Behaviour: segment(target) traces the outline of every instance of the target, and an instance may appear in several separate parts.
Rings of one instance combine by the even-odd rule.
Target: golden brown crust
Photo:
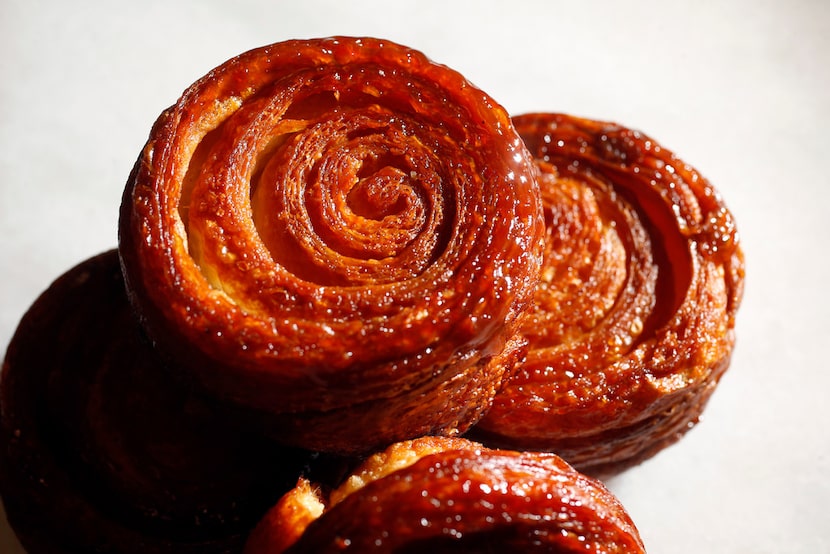
[[[247,534],[276,499],[293,485],[308,455],[280,448],[240,430],[215,404],[174,381],[141,337],[127,301],[115,250],[79,264],[53,283],[25,314],[8,348],[0,381],[0,489],[10,523],[30,554],[54,552],[171,553],[220,553],[239,550]]]
[[[370,478],[328,507],[313,523],[306,524],[298,541],[289,547],[280,538],[294,532],[291,522],[268,516],[273,543],[266,540],[246,545],[246,554],[277,554],[281,552],[400,552],[419,551],[442,552],[579,552],[636,554],[644,551],[638,531],[617,499],[599,482],[578,473],[554,454],[490,450],[476,443],[462,439],[426,438],[394,445],[356,472]]]
[[[527,359],[472,434],[487,444],[554,451],[579,468],[597,474],[614,473],[639,462],[680,438],[696,421],[729,362],[734,340],[734,320],[742,295],[743,259],[734,220],[716,190],[695,170],[646,135],[617,125],[558,114],[528,114],[513,119],[535,159],[546,210],[547,233],[541,283],[537,288],[531,313],[521,330],[530,343]]]
[[[329,504],[333,506],[368,483],[378,480],[395,471],[408,467],[424,456],[452,449],[478,449],[479,445],[465,439],[453,437],[434,437],[428,436],[393,444],[382,451],[370,456],[354,469],[345,481],[331,492],[329,496]]]
[[[539,196],[527,152],[504,110],[460,75],[417,52],[387,41],[344,38],[286,42],[255,50],[228,61],[194,84],[157,122],[124,193],[119,246],[131,296],[145,326],[165,355],[179,362],[206,387],[259,414],[272,416],[281,440],[313,449],[360,452],[421,434],[461,432],[479,418],[522,349],[514,337],[538,277],[542,224]]]
[[[270,509],[253,531],[246,542],[245,551],[252,553],[276,553],[284,551],[298,540],[310,523],[321,516],[325,508],[325,503],[319,488],[313,486],[305,477],[299,479],[297,485],[283,496],[274,507]]]

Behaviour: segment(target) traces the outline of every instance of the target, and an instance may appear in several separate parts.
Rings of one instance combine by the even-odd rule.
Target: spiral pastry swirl
[[[644,134],[618,125],[558,114],[531,114],[514,117],[514,123],[534,156],[544,199],[547,231],[543,266],[530,315],[521,328],[530,345],[527,359],[474,431],[475,437],[489,444],[554,451],[581,470],[600,475],[614,473],[647,458],[678,439],[694,425],[729,362],[734,342],[734,324],[742,293],[743,257],[734,220],[716,189],[693,168]]]
[[[543,225],[538,187],[527,150],[502,108],[459,74],[410,49],[383,40],[338,38],[279,43],[245,53],[221,65],[189,88],[175,105],[160,116],[126,187],[121,212],[119,249],[131,297],[149,335],[168,359],[206,387],[250,412],[271,418],[268,427],[284,442],[318,450],[357,452],[422,434],[462,432],[480,417],[524,346],[516,333],[539,276]]]
[[[250,536],[244,552],[250,554],[309,552],[532,552],[633,554],[645,552],[639,533],[619,500],[598,481],[579,473],[554,454],[491,450],[463,438],[427,437],[395,444],[370,458],[329,494],[304,478],[272,508]]]

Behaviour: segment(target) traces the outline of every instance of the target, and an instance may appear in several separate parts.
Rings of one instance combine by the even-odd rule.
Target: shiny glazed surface
[[[238,552],[250,529],[277,498],[292,486],[308,454],[277,447],[262,438],[251,436],[225,417],[213,403],[172,381],[140,334],[127,301],[115,250],[80,263],[52,284],[24,316],[8,349],[0,383],[0,492],[11,525],[30,554],[79,552],[158,553],[215,553]]]
[[[290,552],[469,552],[636,553],[645,552],[637,530],[621,504],[601,483],[578,473],[554,454],[491,450],[464,439],[428,437],[396,444],[374,456],[353,472],[361,486],[349,481],[327,496],[303,482],[283,498],[294,498],[290,513],[280,503],[259,525],[246,546],[246,554]],[[311,515],[310,510],[299,508],[307,517],[296,516],[302,498],[322,512]],[[295,543],[283,541],[286,536],[298,537]]]
[[[538,279],[542,230],[541,203],[529,156],[504,109],[458,74],[405,47],[374,39],[336,38],[280,43],[242,54],[204,76],[158,119],[127,186],[122,205],[119,248],[132,301],[159,350],[205,386],[258,415],[270,415],[281,440],[313,449],[359,452],[425,433],[459,433],[479,418],[523,348],[515,335]]]
[[[735,221],[714,187],[697,171],[643,133],[614,124],[558,114],[526,114],[513,120],[535,159],[544,200],[547,231],[541,281],[536,290],[532,310],[521,331],[529,343],[529,355],[472,435],[491,445],[554,451],[580,469],[599,474],[615,473],[650,456],[680,438],[696,421],[728,365],[734,342],[734,324],[742,293],[744,266]]]

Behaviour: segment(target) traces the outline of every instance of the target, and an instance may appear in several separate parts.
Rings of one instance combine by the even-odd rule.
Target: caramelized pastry
[[[555,114],[528,114],[513,119],[536,161],[544,201],[547,232],[542,273],[530,315],[521,328],[529,343],[528,357],[471,436],[493,446],[554,451],[581,470],[600,475],[617,472],[649,457],[678,439],[695,424],[728,364],[733,347],[735,316],[742,296],[743,258],[735,223],[718,192],[700,173],[643,133],[613,124]]]
[[[524,348],[516,334],[539,277],[543,224],[540,197],[528,153],[503,108],[453,70],[432,62],[417,51],[376,39],[336,38],[278,43],[242,54],[205,75],[158,119],[125,190],[120,221],[120,251],[131,298],[145,328],[163,354],[209,390],[251,413],[283,442],[316,450],[357,454],[422,434],[452,434],[464,431],[481,416]]]
[[[81,263],[52,284],[24,316],[7,350],[0,385],[0,490],[9,521],[29,554],[81,552],[137,553],[238,553],[249,531],[275,501],[297,481],[309,455],[282,448],[240,430],[209,402],[171,379],[141,337],[128,304],[115,250]]]
[[[646,552],[637,530],[621,503],[599,482],[577,472],[554,454],[491,450],[465,439],[428,437],[399,443],[372,457],[339,488],[327,494],[304,479],[270,511],[255,530],[245,548],[245,554],[271,554],[302,552],[533,552],[631,554]]]

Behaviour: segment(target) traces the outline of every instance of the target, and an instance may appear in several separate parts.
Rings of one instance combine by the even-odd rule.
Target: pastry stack
[[[336,37],[282,42],[243,53],[206,74],[159,116],[127,180],[120,212],[117,248],[78,264],[50,286],[23,317],[8,349],[0,378],[0,491],[12,527],[29,553],[422,551],[645,552],[638,531],[625,509],[599,480],[641,462],[682,437],[696,422],[729,363],[743,280],[743,260],[734,220],[718,193],[702,175],[643,133],[614,124],[547,112],[512,117],[496,101],[456,72],[405,46],[373,38]]]

